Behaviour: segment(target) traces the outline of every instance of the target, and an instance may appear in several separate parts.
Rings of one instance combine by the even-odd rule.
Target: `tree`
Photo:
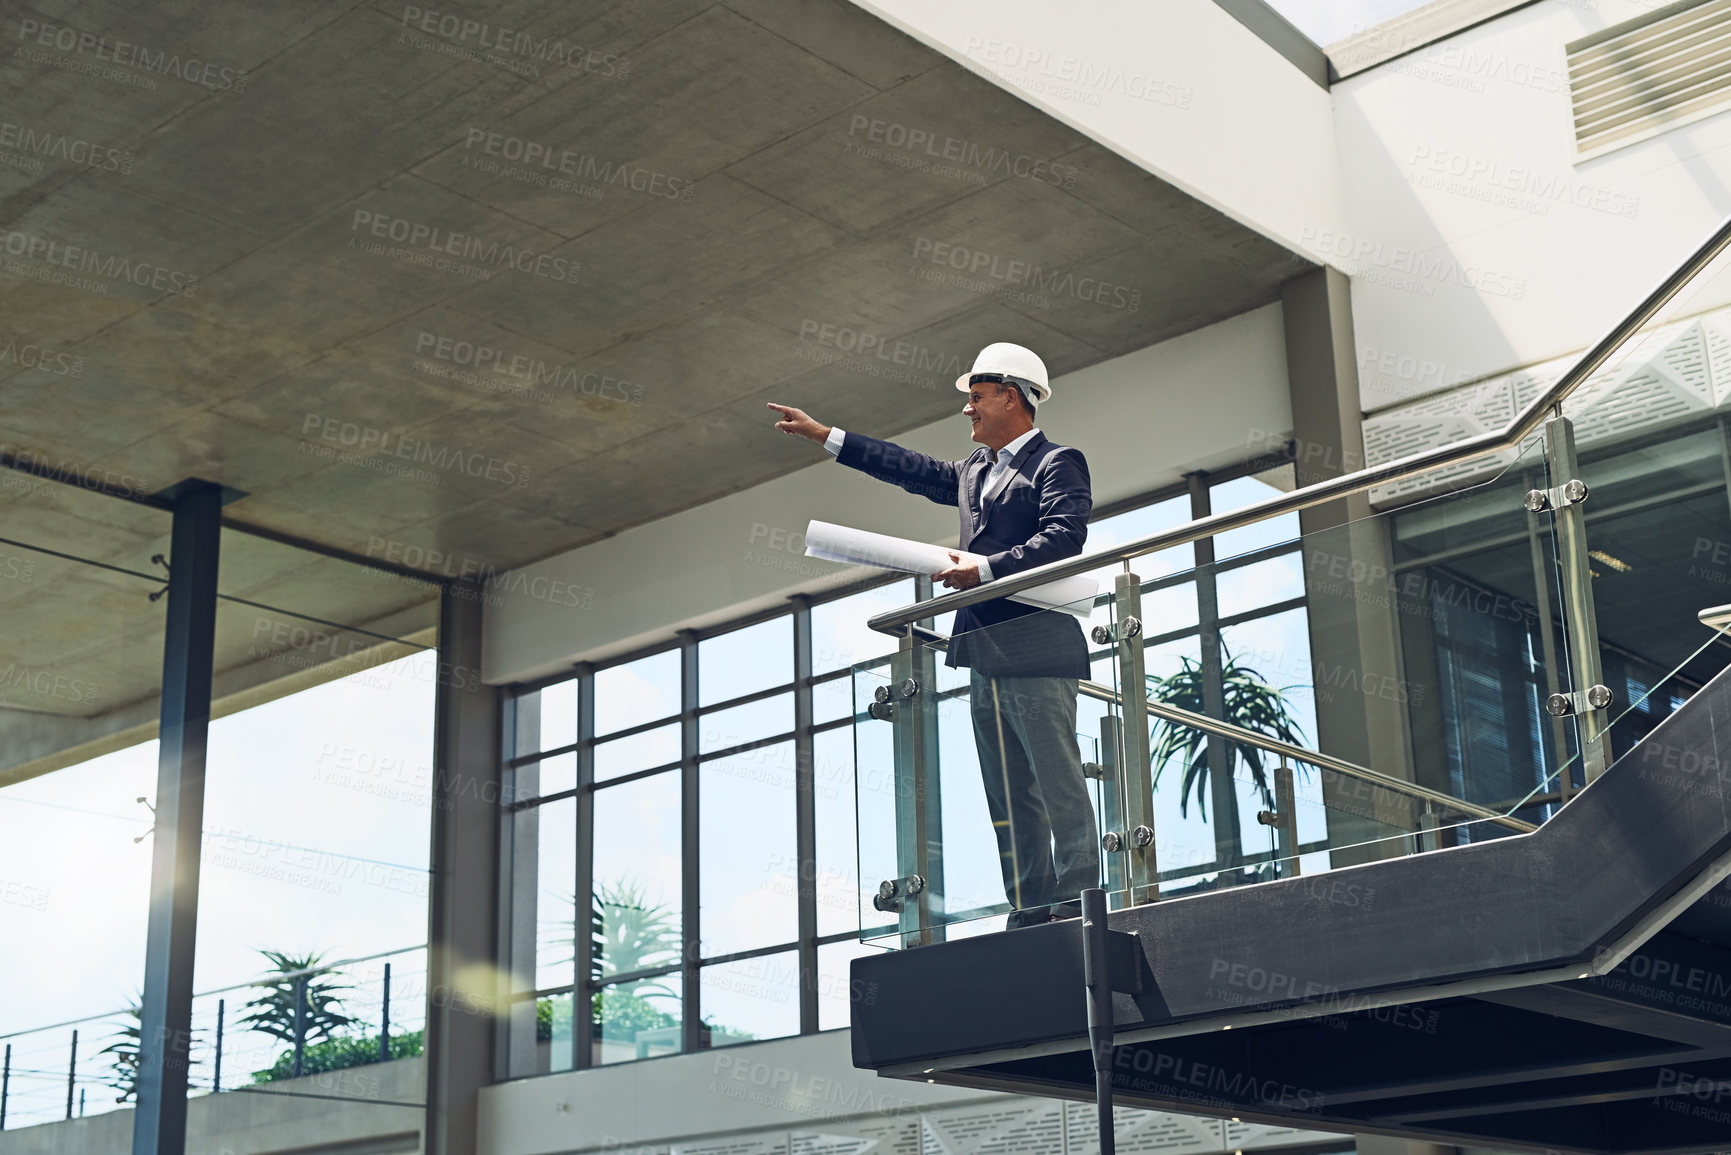
[[[304,1047],[301,1074],[308,1075],[381,1063],[377,1038],[370,1036],[347,1036],[324,1041]],[[423,1050],[423,1031],[417,1030],[393,1035],[389,1042],[390,1060],[419,1056]],[[271,1067],[253,1073],[254,1084],[292,1078],[294,1073],[293,1051],[285,1051],[277,1057]]]
[[[125,1011],[130,1020],[119,1025],[116,1038],[98,1052],[99,1055],[110,1055],[111,1076],[103,1081],[120,1092],[115,1102],[126,1103],[136,1098],[141,1030],[141,994]]]
[[[110,1063],[111,1074],[104,1082],[120,1092],[115,1101],[122,1104],[136,1099],[141,1032],[141,994],[135,994],[134,999],[124,1012],[128,1018],[119,1025],[111,1042],[96,1054],[111,1056]],[[189,1059],[189,1066],[199,1065],[199,1060]]]
[[[1290,744],[1302,745],[1306,739],[1292,714],[1285,692],[1296,687],[1273,688],[1258,672],[1240,664],[1222,646],[1224,721]],[[1167,763],[1180,755],[1185,769],[1181,783],[1180,810],[1186,816],[1188,798],[1194,788],[1202,818],[1207,818],[1208,741],[1204,732],[1178,722],[1158,719],[1154,725],[1151,761],[1155,787]],[[1180,671],[1164,678],[1149,675],[1147,679],[1149,697],[1195,713],[1207,714],[1201,664],[1183,656]],[[1226,739],[1225,744],[1228,775],[1239,760],[1244,762],[1268,809],[1276,808],[1267,772],[1270,752],[1250,743]]]
[[[341,992],[353,989],[349,984],[336,982],[340,972],[335,971],[291,977],[287,976],[319,967],[323,953],[311,953],[299,956],[263,949],[262,953],[281,978],[265,980],[255,984],[266,992],[245,1005],[246,1013],[239,1021],[245,1027],[292,1044],[296,1036],[296,986],[304,981],[306,988],[302,1037],[305,1042],[334,1038],[339,1031],[358,1021],[341,1010]]]
[[[596,948],[592,977],[599,981],[605,975],[624,974],[675,964],[680,960],[681,928],[663,904],[649,904],[643,884],[622,879],[618,884],[603,887],[596,896],[595,927]],[[660,991],[670,996],[673,992],[663,987]]]

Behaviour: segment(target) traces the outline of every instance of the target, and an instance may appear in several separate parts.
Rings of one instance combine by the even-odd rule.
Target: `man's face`
[[[1020,396],[1015,387],[994,382],[980,382],[971,385],[968,400],[962,411],[972,422],[972,440],[995,450],[1005,446],[1024,429],[1024,418]]]

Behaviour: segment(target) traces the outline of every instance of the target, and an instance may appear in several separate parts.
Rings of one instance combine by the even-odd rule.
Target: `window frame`
[[[525,1017],[519,1004],[574,994],[575,1070],[594,1068],[593,997],[603,989],[680,973],[682,1054],[708,1047],[701,1003],[703,968],[790,952],[798,959],[799,1036],[820,1030],[818,948],[859,938],[856,930],[817,935],[816,864],[813,741],[817,735],[857,723],[858,713],[814,724],[813,688],[851,676],[848,666],[814,675],[812,609],[868,590],[907,581],[907,575],[889,574],[816,594],[795,594],[785,602],[703,628],[678,630],[674,637],[597,661],[577,663],[572,670],[508,687],[503,759],[506,770],[575,751],[578,761],[577,787],[556,794],[504,801],[500,808],[506,842],[502,849],[502,945],[534,950],[510,924],[510,822],[520,812],[576,795],[576,894],[594,892],[594,796],[598,792],[658,774],[678,772],[682,777],[681,806],[682,939],[681,962],[588,980],[592,962],[590,936],[578,935],[572,983],[516,992],[501,1023],[534,1022],[533,1012]],[[795,842],[798,861],[796,939],[726,954],[703,956],[693,949],[699,932],[699,766],[721,757],[792,740],[795,751]],[[698,648],[701,642],[783,616],[792,617],[793,680],[698,707]],[[594,680],[602,671],[671,651],[680,651],[681,708],[676,712],[596,736]],[[577,683],[578,737],[575,743],[545,750],[517,750],[515,716],[520,700],[568,682]],[[700,725],[705,715],[792,692],[793,729],[714,751],[699,751]],[[680,758],[597,782],[593,776],[596,746],[675,724],[681,727]],[[1212,487],[1291,462],[1290,447],[1130,498],[1094,508],[1094,522],[1187,494],[1205,496]],[[1302,550],[1302,540],[1296,538],[1218,562],[1208,559],[1183,572],[1148,581],[1144,590],[1210,582],[1215,574]],[[1303,596],[1224,618],[1199,614],[1198,624],[1148,638],[1149,645],[1195,636],[1218,639],[1220,627],[1308,606]],[[534,960],[506,959],[511,971],[534,967]],[[918,597],[930,597],[929,581],[916,578]],[[533,1077],[543,1072],[505,1072],[503,1078]],[[1110,649],[1091,652],[1091,659],[1110,653]]]

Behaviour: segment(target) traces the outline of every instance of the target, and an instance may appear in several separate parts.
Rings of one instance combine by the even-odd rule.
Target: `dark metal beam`
[[[795,770],[797,923],[800,1033],[814,1033],[819,1029],[815,814],[815,803],[812,675],[813,663],[811,599],[803,595],[793,598],[795,710]]]
[[[592,977],[602,961],[594,957],[593,913],[595,900],[594,871],[594,777],[596,721],[594,711],[594,665],[585,663],[578,668],[578,729],[575,858],[575,921],[573,1014],[574,1066],[581,1069],[591,1065],[594,1053],[595,1035],[593,1018],[595,991],[591,986]]]
[[[482,601],[479,588],[447,588],[441,598],[436,692],[428,934],[428,998],[426,1014],[426,1107],[423,1150],[429,1155],[471,1155],[477,1149],[477,1091],[492,1081],[495,1072],[496,1018],[508,992],[500,957],[497,866],[500,857],[501,715],[498,690],[481,683]]]
[[[700,775],[698,759],[700,733],[697,713],[700,693],[698,635],[692,630],[681,630],[678,635],[681,660],[681,865],[682,1011],[682,1050],[690,1054],[704,1048],[701,1002],[700,833]]]
[[[133,1131],[132,1155],[180,1155],[185,1150],[192,986],[196,941],[200,855],[217,595],[222,496],[219,486],[191,479],[173,490],[170,573],[164,629],[159,732],[159,756],[144,978],[140,1002],[140,1033],[137,1075],[138,1102]]]

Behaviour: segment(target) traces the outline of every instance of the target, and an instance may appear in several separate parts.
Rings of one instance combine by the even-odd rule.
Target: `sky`
[[[1394,17],[1424,6],[1430,0],[1270,0],[1270,5],[1318,45],[1326,46],[1365,30]]]
[[[331,961],[421,945],[425,939],[433,687],[432,655],[424,652],[211,723],[194,990],[237,984],[268,968],[259,951],[323,952]],[[0,952],[0,1034],[112,1011],[132,1003],[142,978],[151,850],[150,813],[141,796],[154,802],[157,746],[154,740],[0,790],[0,883],[19,884],[1,894],[31,900],[0,902],[0,941],[16,948]],[[69,1028],[16,1038],[9,1127],[30,1119],[32,1108],[63,1111]],[[417,1026],[424,958],[417,952],[394,960],[393,1017],[399,1025]],[[229,1001],[225,1085],[274,1057],[264,1037],[233,1031],[234,1006],[248,995]],[[379,963],[351,969],[359,986],[352,1007],[370,1019],[379,1011]],[[81,1069],[96,1077],[107,1066],[91,1056],[114,1037],[111,1024],[81,1026]],[[195,1021],[213,1038],[215,999],[195,1002]],[[111,1105],[113,1093],[96,1082],[89,1087],[91,1107]],[[51,1071],[51,1077],[29,1079],[19,1069]]]

